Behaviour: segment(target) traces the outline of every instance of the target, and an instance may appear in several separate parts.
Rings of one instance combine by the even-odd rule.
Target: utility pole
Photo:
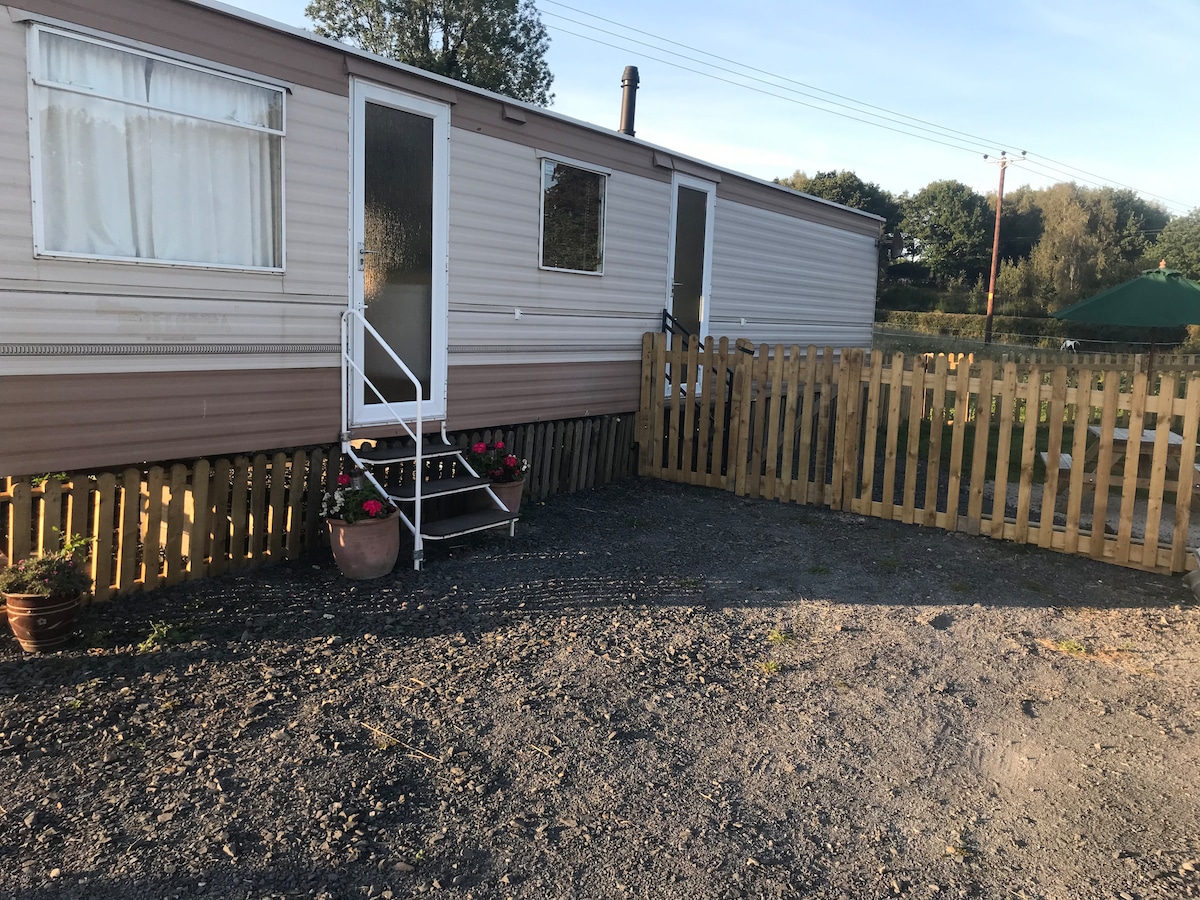
[[[1002,151],[1000,158],[996,162],[999,166],[999,182],[997,195],[995,225],[987,303],[985,326],[985,344],[990,344],[992,340],[992,330],[994,307],[994,299],[998,262],[1001,221],[1001,212],[1006,168],[1010,161],[1006,156],[1006,152]],[[984,154],[984,159],[988,160],[988,155]],[[1021,157],[1025,156],[1024,150]]]

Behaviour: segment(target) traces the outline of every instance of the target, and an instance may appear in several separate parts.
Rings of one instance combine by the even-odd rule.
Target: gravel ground
[[[44,658],[23,657],[12,639],[0,643],[0,897],[43,898],[302,897],[605,898],[1175,898],[1200,896],[1200,609],[1179,578],[1159,577],[1002,542],[649,481],[633,480],[529,507],[514,539],[492,535],[433,550],[427,570],[350,583],[324,558],[180,586],[89,609],[76,647]]]

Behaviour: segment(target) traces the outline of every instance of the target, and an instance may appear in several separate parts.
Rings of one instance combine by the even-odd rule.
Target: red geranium
[[[468,459],[471,466],[475,471],[486,475],[494,482],[506,483],[520,481],[529,467],[527,460],[521,459],[506,451],[506,445],[501,439],[490,444],[481,441],[472,444]]]

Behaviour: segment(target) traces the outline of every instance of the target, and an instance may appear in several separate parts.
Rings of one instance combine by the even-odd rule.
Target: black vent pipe
[[[636,94],[640,80],[637,66],[626,66],[622,78],[622,102],[620,124],[619,131],[630,136],[634,136],[635,115],[636,109]]]

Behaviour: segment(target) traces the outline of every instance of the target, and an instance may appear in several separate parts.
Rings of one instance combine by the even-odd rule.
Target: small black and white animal
[[[1060,351],[1068,351],[1074,353],[1078,353],[1078,340],[1074,339],[1065,339],[1060,346]]]

